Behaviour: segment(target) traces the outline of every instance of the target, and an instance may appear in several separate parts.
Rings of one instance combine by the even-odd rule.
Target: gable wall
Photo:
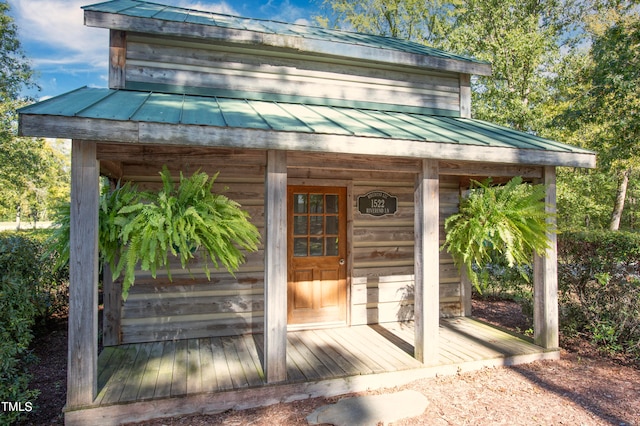
[[[427,71],[407,68],[401,69],[381,65],[358,63],[348,63],[342,60],[265,48],[206,43],[200,40],[166,38],[128,32],[120,42],[126,47],[117,51],[126,58],[118,60],[123,68],[122,82],[115,79],[109,83],[111,87],[118,88],[169,90],[199,94],[218,94],[224,97],[225,91],[246,92],[248,97],[258,94],[275,95],[286,101],[288,96],[330,99],[351,105],[357,102],[380,103],[395,107],[399,105],[431,109],[434,113],[458,115],[460,110],[460,83],[458,74]],[[112,67],[117,61],[112,53]]]

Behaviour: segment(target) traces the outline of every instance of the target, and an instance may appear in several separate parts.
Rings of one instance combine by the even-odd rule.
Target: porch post
[[[70,272],[68,328],[68,365],[67,406],[71,408],[91,404],[97,395],[98,324],[98,220],[99,186],[99,164],[96,158],[96,143],[92,141],[72,140],[72,149],[70,229]]]
[[[264,295],[265,299],[264,316],[264,365],[267,383],[286,381],[287,310],[287,174],[286,151],[269,150],[267,154],[267,164],[265,184],[265,264]]]
[[[422,160],[421,169],[418,175],[414,193],[415,209],[414,229],[415,237],[415,249],[414,268],[415,278],[414,301],[415,340],[415,358],[426,364],[433,364],[437,362],[439,347],[438,343],[439,333],[439,168],[437,160]]]
[[[544,256],[534,254],[534,340],[537,345],[550,349],[559,348],[559,338],[557,266],[557,239],[555,233],[550,233],[548,237],[551,243]],[[552,166],[545,166],[543,172],[543,182],[546,187],[545,203],[547,212],[555,214],[556,210],[556,169]],[[555,225],[555,218],[550,219]]]

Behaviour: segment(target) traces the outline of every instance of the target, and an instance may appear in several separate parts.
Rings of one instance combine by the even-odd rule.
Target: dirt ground
[[[421,416],[400,421],[394,425],[640,425],[640,366],[637,361],[620,358],[614,360],[603,355],[582,339],[562,340],[561,361],[547,361],[507,368],[484,369],[479,371],[416,381],[402,387],[367,393],[371,394],[411,389],[424,393],[430,404]],[[61,411],[64,404],[66,381],[66,324],[62,321],[36,340],[33,351],[40,359],[40,364],[33,369],[34,379],[32,386],[42,391],[34,410],[22,425],[63,425]],[[148,426],[177,425],[195,426],[220,424],[225,425],[307,425],[306,416],[320,406],[336,401],[340,398],[317,398],[308,400],[241,411],[230,411],[216,415],[161,419],[140,424]],[[503,301],[474,301],[473,310],[474,316],[513,330],[526,330],[530,327],[517,304]]]

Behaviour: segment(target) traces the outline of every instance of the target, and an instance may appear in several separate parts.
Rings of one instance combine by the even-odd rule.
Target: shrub
[[[593,231],[561,234],[558,239],[558,273],[561,321],[564,332],[587,332],[594,342],[604,349],[611,352],[624,351],[640,357],[640,234],[626,232]]]
[[[521,306],[523,314],[532,321],[533,317],[533,269],[531,265],[519,265],[509,266],[505,259],[495,255],[485,267],[484,271],[486,283],[482,287],[482,293],[476,292],[478,296],[487,298],[513,300]]]
[[[15,403],[33,402],[39,392],[28,388],[30,377],[26,369],[29,363],[35,361],[28,348],[33,338],[33,327],[39,322],[45,322],[55,314],[62,313],[68,305],[68,273],[65,268],[54,273],[53,266],[58,255],[54,252],[44,253],[45,240],[51,232],[37,231],[0,233],[0,400]],[[11,423],[18,419],[21,413],[6,411],[0,416],[0,423]]]

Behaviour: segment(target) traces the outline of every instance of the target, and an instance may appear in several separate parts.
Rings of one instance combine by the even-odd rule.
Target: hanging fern
[[[181,173],[178,187],[174,183],[166,166],[161,173],[162,189],[158,192],[141,192],[138,201],[120,208],[117,214],[123,219],[115,222],[119,229],[119,239],[122,246],[117,264],[113,271],[114,279],[123,274],[123,297],[127,296],[130,286],[134,284],[136,266],[150,272],[155,279],[158,268],[165,267],[170,281],[169,254],[178,257],[183,269],[188,268],[188,263],[201,248],[206,255],[203,267],[206,275],[210,280],[209,261],[217,270],[222,264],[232,275],[245,260],[242,250],[257,251],[260,237],[258,230],[249,220],[249,216],[238,203],[223,195],[212,193],[212,187],[218,174],[210,178],[205,172],[197,172],[187,179]]]
[[[155,279],[158,269],[165,268],[171,281],[170,255],[178,257],[183,269],[188,269],[190,261],[198,251],[205,253],[203,266],[206,276],[210,279],[210,262],[217,270],[222,264],[232,275],[245,260],[242,250],[257,251],[260,238],[257,228],[249,221],[250,217],[239,204],[223,195],[212,193],[212,187],[218,174],[210,178],[205,172],[197,172],[187,179],[180,172],[180,183],[175,185],[168,170],[165,166],[161,172],[162,188],[159,192],[141,191],[129,182],[110,191],[103,191],[100,199],[99,218],[99,250],[102,260],[110,264],[114,280],[123,277],[122,288],[123,299],[127,297],[130,287],[134,284],[136,268],[151,272]],[[68,249],[69,233],[68,210],[57,219],[62,226],[58,229],[56,245],[58,250]]]
[[[459,212],[449,217],[445,222],[446,239],[443,246],[452,256],[458,268],[464,267],[471,281],[479,292],[482,292],[483,277],[487,266],[495,255],[503,256],[510,267],[530,264],[534,252],[544,253],[549,246],[548,233],[554,231],[544,204],[545,189],[544,185],[522,184],[522,177],[515,177],[504,186],[492,186],[490,181],[483,183],[473,181],[474,186],[467,197],[461,200]]]

